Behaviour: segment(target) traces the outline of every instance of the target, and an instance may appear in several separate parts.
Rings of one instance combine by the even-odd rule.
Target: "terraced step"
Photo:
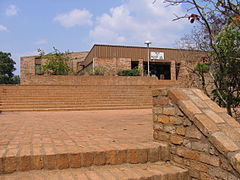
[[[10,175],[4,175],[0,176],[0,179],[8,180],[13,179],[23,179],[27,180],[38,179],[43,179],[56,180],[60,179],[73,180],[75,179],[84,180],[140,180],[189,180],[188,170],[166,163],[162,162],[158,162],[156,163],[152,163],[136,165],[130,164],[119,165],[111,166],[102,166],[98,167],[70,169],[65,170],[45,171],[47,170],[42,171],[22,172],[18,173],[14,173]]]
[[[5,149],[1,154],[0,158],[1,162],[0,174],[11,173],[17,171],[26,171],[46,169],[47,170],[77,168],[95,166],[112,165],[116,165],[128,163],[131,164],[137,164],[167,160],[169,157],[168,151],[169,149],[166,144],[162,143],[148,142],[149,143],[124,144],[119,143],[110,145],[108,144],[101,144],[97,146],[69,146],[65,145],[53,146],[33,146],[31,150],[31,148]]]
[[[86,107],[75,107],[61,108],[57,107],[53,108],[32,108],[34,107],[24,108],[20,109],[16,107],[7,109],[1,109],[1,107],[0,106],[0,111],[5,112],[23,112],[40,111],[82,111],[99,110],[118,110],[135,109],[150,109],[152,108],[152,104],[150,105],[143,105],[135,106],[137,105],[127,106],[126,105],[120,106],[111,106],[111,105],[103,107],[99,106],[94,107],[90,106]]]

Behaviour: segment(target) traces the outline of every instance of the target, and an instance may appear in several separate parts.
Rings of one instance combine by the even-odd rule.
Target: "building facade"
[[[141,69],[142,76],[146,76],[148,73],[148,65],[149,63],[150,76],[154,76],[162,80],[178,80],[184,73],[184,66],[188,64],[195,64],[198,62],[203,60],[207,53],[200,51],[195,51],[179,49],[161,48],[156,48],[150,47],[149,49],[146,47],[122,46],[104,45],[94,45],[89,52],[85,52],[73,53],[69,54],[70,60],[70,65],[74,72],[85,71],[91,71],[99,67],[104,68],[110,70],[115,70],[119,69],[123,70],[132,69],[136,68]],[[42,74],[38,72],[39,67],[47,61],[36,56],[32,56],[30,57],[21,57],[21,81],[30,76],[37,76]]]

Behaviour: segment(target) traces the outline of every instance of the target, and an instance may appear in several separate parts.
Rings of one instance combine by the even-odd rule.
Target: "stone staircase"
[[[99,148],[93,147],[88,147],[80,149],[67,149],[60,148],[55,151],[50,148],[45,148],[41,151],[39,147],[33,147],[32,152],[28,149],[22,150],[19,155],[12,151],[8,151],[1,159],[1,170],[0,179],[6,180],[15,179],[61,179],[100,180],[120,180],[124,179],[133,180],[153,180],[189,180],[188,170],[175,166],[167,162],[169,158],[169,149],[166,144],[160,143],[150,142],[148,143],[138,143],[130,145],[119,144],[115,146],[107,146]]]
[[[0,180],[21,179],[27,180],[44,179],[54,180],[55,179],[69,180],[73,179],[88,180],[120,180],[124,179],[133,180],[188,180],[189,174],[188,170],[179,167],[170,163],[170,148],[165,142],[154,142],[152,136],[152,116],[151,109],[141,109],[139,110],[123,110],[119,111],[115,110],[107,111],[75,111],[71,112],[67,111],[47,112],[22,112],[4,113],[0,114],[1,119],[0,124]]]
[[[103,110],[126,109],[144,109],[152,107],[152,98],[151,89],[162,87],[160,86],[155,86],[133,85],[129,86],[125,85],[119,85],[115,86],[107,85],[97,85],[67,86],[63,85],[61,86],[4,86],[0,87],[0,94],[1,102],[0,111],[5,112],[32,111],[67,111],[90,110]]]

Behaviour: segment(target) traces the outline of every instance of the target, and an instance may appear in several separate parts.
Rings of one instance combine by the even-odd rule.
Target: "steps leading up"
[[[0,111],[5,112],[35,111],[70,111],[93,110],[102,110],[125,109],[144,109],[152,107],[152,95],[151,91],[155,88],[159,88],[161,86],[151,86],[137,85],[129,86],[123,85],[119,86],[105,85],[88,85],[90,86],[84,85],[80,86],[4,86],[0,87]]]
[[[162,162],[156,162],[158,163],[138,164],[139,165],[133,164],[129,164],[110,166],[102,166],[86,168],[76,169],[59,170],[49,171],[37,171],[27,172],[15,173],[8,175],[4,175],[0,176],[0,179],[8,180],[13,179],[23,179],[27,180],[34,179],[49,179],[54,180],[63,179],[72,180],[76,179],[83,180],[138,180],[188,180],[189,176],[188,175],[188,171],[179,167],[174,166],[170,164]]]

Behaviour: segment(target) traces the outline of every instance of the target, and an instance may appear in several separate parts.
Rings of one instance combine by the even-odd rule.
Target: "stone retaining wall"
[[[169,143],[171,158],[172,162],[189,169],[190,175],[192,179],[209,180],[236,180],[240,178],[240,127],[239,123],[225,113],[225,111],[212,101],[198,89],[162,89],[153,91],[153,105],[154,139],[157,141],[164,141]]]

